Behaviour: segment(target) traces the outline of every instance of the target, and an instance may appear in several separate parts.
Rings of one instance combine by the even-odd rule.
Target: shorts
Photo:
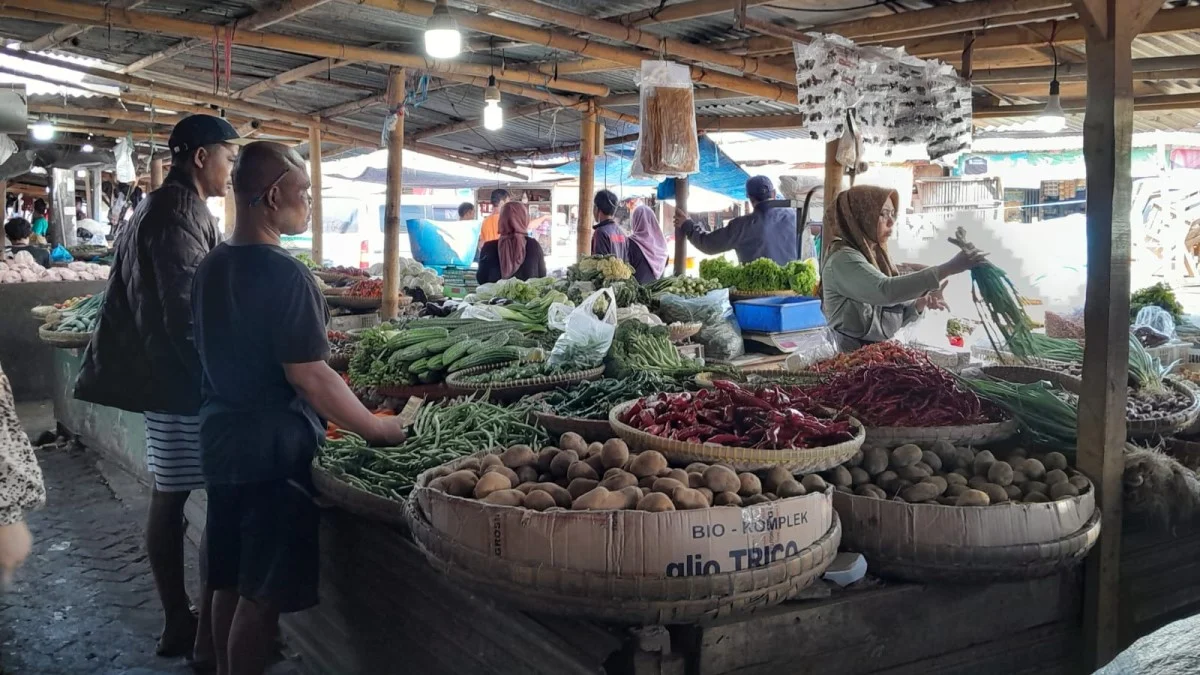
[[[154,479],[154,488],[161,492],[183,492],[205,488],[201,465],[200,438],[200,420],[198,416],[179,415],[146,411],[144,415],[146,428],[147,450],[147,467]]]
[[[242,598],[269,601],[281,613],[301,611],[317,604],[319,557],[318,540],[319,512],[313,498],[315,494],[310,477],[306,476],[267,482],[208,486],[207,535],[208,584],[212,590],[236,590]]]

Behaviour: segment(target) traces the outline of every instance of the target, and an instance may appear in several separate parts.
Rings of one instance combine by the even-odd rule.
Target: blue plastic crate
[[[741,329],[747,331],[773,333],[799,331],[823,326],[826,324],[819,299],[805,296],[785,296],[760,298],[734,302],[734,309]]]

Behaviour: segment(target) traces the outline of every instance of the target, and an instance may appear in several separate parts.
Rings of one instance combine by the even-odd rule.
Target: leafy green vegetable
[[[783,268],[769,258],[761,258],[739,266],[731,263],[723,258],[712,258],[701,261],[700,266],[701,279],[714,280],[724,287],[732,288],[745,292],[758,292],[790,290],[798,294],[809,296],[814,292],[818,277],[815,261],[811,260],[790,262]]]
[[[804,261],[792,261],[785,265],[782,272],[790,290],[800,295],[812,296],[815,290],[818,279],[816,264],[812,258]]]
[[[741,280],[741,269],[736,265],[721,257],[705,259],[700,262],[700,277],[706,279],[714,279],[723,287],[737,287]]]
[[[670,342],[668,329],[663,326],[650,326],[639,321],[631,320],[619,323],[606,363],[606,373],[611,377],[628,377],[637,373],[654,372],[670,375],[700,372],[701,366],[692,360],[681,357],[674,345]]]

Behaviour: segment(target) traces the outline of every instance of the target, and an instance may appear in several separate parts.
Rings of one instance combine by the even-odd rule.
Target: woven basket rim
[[[547,385],[557,386],[563,384],[569,384],[588,380],[602,375],[605,369],[603,365],[579,371],[572,371],[551,376],[543,376],[510,381],[505,383],[480,383],[462,382],[460,377],[496,370],[512,364],[511,362],[462,370],[447,376],[446,383],[455,388],[473,392],[488,391],[496,393],[503,393],[509,390]]]
[[[1164,383],[1186,394],[1192,398],[1192,403],[1189,407],[1162,418],[1153,420],[1127,419],[1126,423],[1127,433],[1150,435],[1160,434],[1165,435],[1174,433],[1191,425],[1200,413],[1200,398],[1192,388],[1172,378],[1164,380]]]
[[[319,460],[314,458],[311,469],[314,486],[327,501],[350,513],[382,522],[407,528],[408,522],[406,517],[407,501],[397,501],[381,497],[360,489],[340,479],[319,464]]]
[[[835,445],[803,449],[762,450],[712,444],[685,443],[656,436],[634,428],[620,421],[619,416],[640,399],[619,403],[609,412],[609,423],[618,436],[640,447],[656,450],[669,459],[680,461],[724,462],[741,471],[767,470],[776,466],[780,466],[794,470],[817,471],[826,470],[842,463],[860,449],[866,438],[866,429],[855,417],[848,418],[852,426],[859,430],[852,439]],[[824,468],[805,468],[819,466]]]
[[[747,299],[771,297],[804,297],[794,291],[788,290],[764,291],[758,291],[752,292],[730,289],[729,293],[731,300],[736,299]]]
[[[71,348],[86,347],[90,342],[92,333],[66,332],[52,330],[43,325],[38,328],[39,337],[43,342],[58,347]]]
[[[455,397],[463,392],[452,387],[444,382],[431,384],[375,387],[375,392],[382,396],[390,398],[401,398],[418,397],[430,400]]]

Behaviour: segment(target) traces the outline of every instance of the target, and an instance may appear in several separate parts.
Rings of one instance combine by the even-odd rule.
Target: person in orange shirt
[[[492,191],[490,198],[491,203],[493,207],[492,213],[485,218],[482,225],[478,246],[481,248],[488,242],[498,240],[499,236],[499,215],[502,206],[510,201],[510,196],[507,190],[501,189],[497,189]]]

